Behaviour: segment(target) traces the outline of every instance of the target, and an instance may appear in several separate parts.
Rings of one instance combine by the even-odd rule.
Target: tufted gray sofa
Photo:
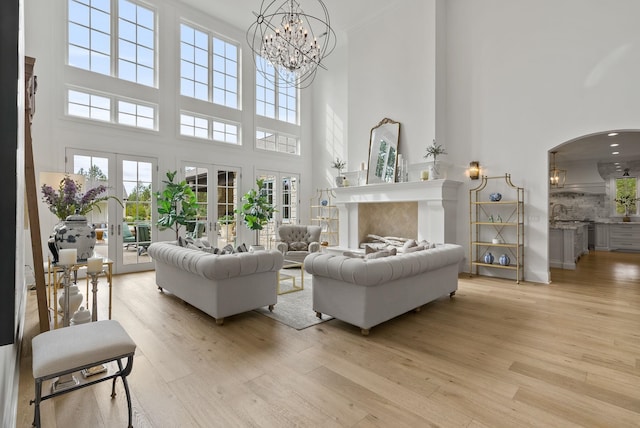
[[[276,248],[281,251],[287,260],[298,262],[303,262],[306,256],[312,253],[320,251],[320,241],[321,227],[317,225],[281,225],[278,230],[280,240],[276,244]]]
[[[307,272],[313,275],[313,309],[319,318],[324,313],[361,328],[362,334],[367,335],[370,328],[374,326],[411,310],[418,310],[422,305],[448,294],[452,296],[457,290],[459,267],[465,253],[461,246],[454,244],[439,244],[435,248],[387,257],[371,259],[353,258],[342,255],[315,253],[306,257],[304,267]]]
[[[160,290],[165,289],[186,302],[214,317],[219,325],[223,324],[225,317],[265,306],[272,310],[277,301],[277,273],[283,266],[283,255],[278,251],[274,250],[217,255],[194,249],[181,247],[172,242],[156,242],[149,246],[148,253],[155,263],[156,271],[156,283]]]

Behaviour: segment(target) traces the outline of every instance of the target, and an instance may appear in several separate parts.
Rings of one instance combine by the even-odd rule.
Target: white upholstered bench
[[[78,389],[111,379],[113,379],[111,398],[115,397],[115,382],[118,377],[122,378],[126,395],[128,407],[128,426],[132,428],[132,410],[130,393],[126,377],[131,373],[136,344],[118,322],[112,319],[67,327],[42,333],[32,339],[32,369],[35,382],[35,399],[30,403],[35,403],[33,426],[40,427],[40,405],[41,401]],[[118,370],[110,370],[105,374],[98,375],[93,379],[89,377],[83,381],[72,381],[71,385],[57,390],[52,383],[52,392],[42,396],[42,385],[44,381],[58,377],[68,376],[76,372],[114,361],[118,365]],[[128,359],[124,368],[121,360]]]

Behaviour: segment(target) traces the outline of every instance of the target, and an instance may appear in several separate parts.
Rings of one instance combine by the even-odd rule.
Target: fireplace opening
[[[418,239],[418,202],[413,201],[409,202],[397,202],[363,203],[358,204],[358,243],[367,242],[367,235],[371,234],[386,237],[390,236],[395,237],[411,239]]]

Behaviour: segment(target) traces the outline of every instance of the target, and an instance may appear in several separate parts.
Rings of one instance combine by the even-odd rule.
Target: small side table
[[[281,271],[278,271],[277,276],[277,294],[281,295],[303,290],[304,288],[304,263],[290,260],[285,260],[282,268],[300,268],[301,273],[301,277],[300,286],[296,286],[296,276],[285,273],[281,273]],[[280,285],[281,281],[287,280],[292,279],[292,288],[285,290],[281,290]]]

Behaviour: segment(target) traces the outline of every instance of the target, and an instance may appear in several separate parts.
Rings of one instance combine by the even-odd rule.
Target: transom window
[[[256,148],[264,150],[299,155],[299,140],[297,137],[285,135],[272,130],[258,129],[256,131]]]
[[[239,109],[239,69],[238,65],[239,49],[237,45],[233,44],[183,23],[180,27],[180,91],[181,95],[211,102],[231,108]]]
[[[129,0],[72,0],[68,0],[68,65],[98,73],[117,76],[121,79],[135,82],[148,86],[155,86],[155,11]],[[117,46],[112,46],[112,10],[117,10],[118,17],[115,26],[118,35]],[[113,49],[117,51],[116,55],[111,54]]]
[[[288,87],[281,78],[276,78],[275,68],[260,56],[256,56],[256,115],[263,116],[294,124],[298,124],[298,91],[296,88]],[[277,86],[274,82],[278,82]]]
[[[232,144],[240,144],[239,133],[240,125],[237,123],[220,119],[185,112],[181,112],[180,117],[180,134],[182,135],[211,140]]]
[[[123,99],[114,95],[96,94],[89,91],[82,91],[75,89],[69,89],[67,95],[67,115],[88,119],[153,130],[157,129],[156,106]]]

